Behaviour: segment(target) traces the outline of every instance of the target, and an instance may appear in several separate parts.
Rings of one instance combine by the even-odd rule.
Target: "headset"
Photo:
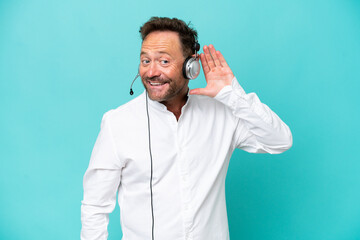
[[[193,46],[193,50],[195,51],[195,57],[190,56],[184,61],[183,68],[183,75],[185,79],[194,79],[199,76],[200,70],[200,65],[197,52],[199,51],[200,47],[200,45],[197,40],[196,40]]]
[[[186,79],[192,79],[190,80],[197,78],[200,72],[200,65],[198,55],[197,53],[200,49],[200,45],[196,39],[192,48],[195,53],[195,57],[191,56],[187,57],[184,62],[182,70],[183,76]],[[130,89],[130,95],[133,95],[134,93],[132,87],[135,81],[140,75],[139,71],[140,67],[140,65],[139,64],[138,71],[138,72],[131,84]]]
[[[199,76],[200,70],[200,65],[198,56],[197,52],[199,51],[200,47],[200,45],[196,39],[193,46],[193,50],[195,53],[195,57],[191,56],[187,57],[184,62],[183,65],[182,72],[185,79],[194,79]],[[153,163],[151,147],[150,123],[149,111],[148,106],[148,94],[146,90],[146,112],[147,116],[148,132],[148,140],[149,154],[151,163],[150,168],[151,172],[150,177],[150,191],[151,203],[152,225],[152,238],[150,239],[154,240],[154,222],[153,199],[153,190],[152,192],[153,183],[152,185],[153,179]],[[140,70],[140,66],[139,64],[138,72],[131,84],[130,89],[130,95],[133,95],[134,93],[132,89],[133,84],[135,81],[140,75],[139,68]]]

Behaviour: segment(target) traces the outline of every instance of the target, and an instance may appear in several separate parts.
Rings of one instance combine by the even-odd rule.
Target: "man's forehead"
[[[177,32],[167,31],[156,31],[151,33],[143,40],[142,47],[141,46],[142,53],[148,51],[167,52],[167,50],[181,50],[180,40],[179,35]]]
[[[153,38],[162,39],[173,39],[179,41],[179,33],[177,32],[171,31],[165,30],[167,31],[155,31],[151,32],[145,37],[144,42],[148,40],[149,39]]]

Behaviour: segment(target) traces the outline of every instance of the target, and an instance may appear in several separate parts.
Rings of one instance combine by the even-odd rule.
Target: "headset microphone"
[[[132,89],[133,84],[138,77],[140,76],[139,71],[138,69],[138,72],[131,84],[130,89],[130,95],[133,95],[134,93]]]

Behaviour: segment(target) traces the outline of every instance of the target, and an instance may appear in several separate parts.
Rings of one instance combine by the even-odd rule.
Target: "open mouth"
[[[154,82],[148,81],[148,83],[152,86],[161,86],[166,84],[166,82]]]

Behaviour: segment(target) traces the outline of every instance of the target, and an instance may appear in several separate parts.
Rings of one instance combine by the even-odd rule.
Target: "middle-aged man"
[[[107,239],[108,214],[114,209],[118,192],[123,240],[187,240],[228,240],[229,236],[225,196],[225,180],[230,158],[236,147],[252,153],[280,153],[292,147],[292,136],[288,127],[271,109],[261,102],[255,93],[246,94],[231,71],[222,54],[211,45],[204,46],[200,58],[207,85],[204,89],[188,89],[189,78],[183,73],[184,61],[191,56],[196,58],[197,32],[182,21],[177,19],[161,18],[153,17],[140,28],[143,43],[141,47],[139,73],[146,91],[131,101],[105,114],[102,121],[100,133],[94,147],[89,166],[84,177],[84,197],[82,203],[82,227],[81,236],[82,240],[97,239]]]

